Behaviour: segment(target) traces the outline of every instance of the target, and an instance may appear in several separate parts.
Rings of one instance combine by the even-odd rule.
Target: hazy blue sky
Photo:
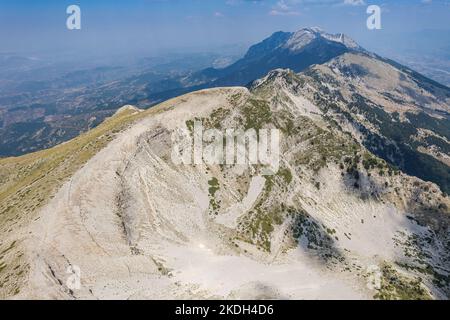
[[[441,30],[441,34],[450,36],[450,0],[302,0],[263,0],[257,1],[231,0],[72,0],[0,0],[0,51],[28,52],[74,50],[93,52],[122,52],[144,50],[149,52],[170,48],[188,48],[202,50],[228,44],[250,44],[261,40],[277,30],[292,31],[307,26],[319,26],[331,33],[343,32],[351,36],[370,49],[395,48],[397,42],[385,43],[389,37],[403,35],[425,30]],[[370,31],[366,28],[366,9],[369,4],[379,4],[382,8],[382,30]],[[82,29],[74,31],[66,30],[66,7],[72,4],[80,5],[82,15]],[[444,39],[434,39],[436,46],[450,46],[448,42],[449,36]]]

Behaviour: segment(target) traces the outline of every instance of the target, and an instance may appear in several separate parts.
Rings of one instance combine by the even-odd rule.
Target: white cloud
[[[295,9],[293,5],[299,1],[293,0],[294,1],[279,0],[269,13],[270,15],[275,16],[279,16],[283,15],[286,16],[293,16],[300,15],[300,12]]]
[[[365,1],[363,0],[344,0],[344,5],[349,5],[356,6],[365,5]]]
[[[296,16],[300,15],[300,12],[298,11],[285,11],[275,10],[271,10],[269,13],[270,15],[275,16],[283,16],[281,15],[287,16],[291,15],[292,16]]]

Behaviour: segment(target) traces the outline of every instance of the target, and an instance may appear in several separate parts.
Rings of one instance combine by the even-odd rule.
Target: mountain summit
[[[279,31],[272,34],[272,35],[261,42],[250,47],[244,59],[252,59],[256,58],[258,59],[273,53],[278,53],[287,49],[292,54],[296,54],[301,52],[313,43],[319,41],[326,42],[330,42],[329,45],[335,44],[339,44],[343,46],[348,50],[352,50],[363,51],[363,49],[352,39],[344,34],[330,34],[317,27],[310,28],[303,28],[295,32],[287,32]],[[297,72],[301,70],[293,70]]]
[[[317,27],[313,27],[311,28],[303,28],[293,33],[288,33],[290,38],[282,45],[288,49],[292,52],[297,52],[301,50],[315,40],[320,39],[324,39],[328,40],[332,42],[339,43],[343,45],[349,49],[356,50],[363,50],[354,40],[342,33],[338,34],[331,34],[327,33],[323,30]]]

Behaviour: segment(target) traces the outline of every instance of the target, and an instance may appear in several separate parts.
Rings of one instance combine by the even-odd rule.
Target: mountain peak
[[[290,69],[286,69],[278,68],[273,70],[272,70],[264,77],[256,80],[249,86],[253,89],[254,89],[263,85],[271,81],[275,81],[276,79],[280,80],[287,77],[291,76],[295,73]]]
[[[291,34],[291,36],[285,44],[284,47],[290,50],[295,52],[301,50],[310,43],[314,40],[322,38],[330,41],[342,44],[349,49],[356,50],[363,50],[355,41],[346,35],[342,33],[334,34],[329,34],[319,27],[310,27],[308,28],[303,28]]]
[[[325,39],[325,40],[344,45],[347,49],[354,50],[363,50],[355,41],[343,33],[333,34],[328,33],[319,27],[305,27],[293,32],[289,32],[279,31],[275,32],[270,36],[259,43],[252,46],[248,51],[245,58],[251,58],[258,57],[272,51],[280,49],[287,49],[292,52],[299,52],[315,40]]]
[[[277,31],[262,41],[250,47],[247,53],[243,58],[224,68],[220,69],[205,69],[188,78],[188,82],[205,87],[212,86],[247,85],[251,84],[254,80],[262,78],[267,75],[270,71],[278,68],[285,69],[290,69],[295,72],[300,72],[315,64],[322,64],[328,61],[347,52],[354,51],[367,52],[350,38],[342,33],[338,34],[330,34],[318,27],[301,28],[295,32],[291,32]]]

